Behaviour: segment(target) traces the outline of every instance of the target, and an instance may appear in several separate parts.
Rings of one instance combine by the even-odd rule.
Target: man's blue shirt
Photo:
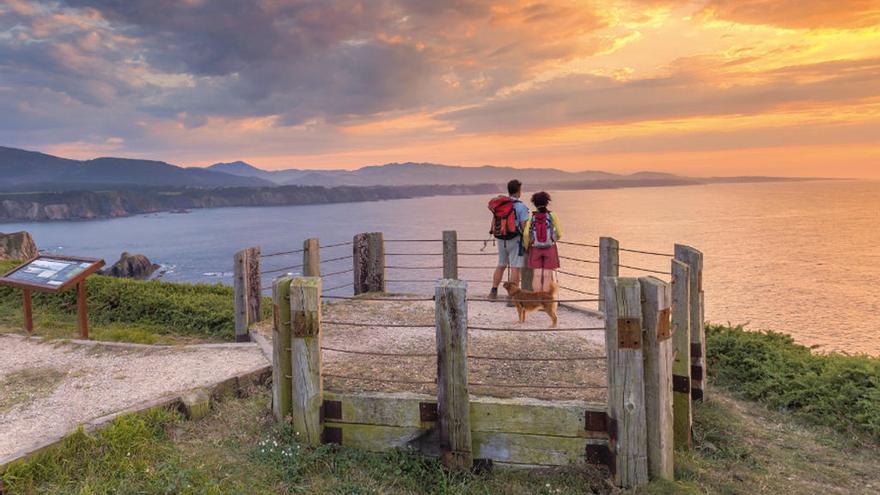
[[[521,201],[517,198],[511,197],[514,201],[514,207],[516,218],[517,225],[519,229],[522,229],[524,223],[528,220],[529,216],[529,210],[527,206]]]

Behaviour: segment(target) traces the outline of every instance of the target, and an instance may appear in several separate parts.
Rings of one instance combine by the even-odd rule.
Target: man
[[[494,214],[492,233],[497,239],[499,257],[497,266],[494,272],[492,287],[489,297],[493,299],[497,298],[498,288],[502,281],[508,266],[510,267],[510,281],[518,285],[521,277],[521,269],[523,265],[524,253],[522,238],[522,228],[529,216],[529,208],[520,201],[522,185],[520,181],[514,179],[507,183],[508,197],[501,196],[492,200],[489,207]]]

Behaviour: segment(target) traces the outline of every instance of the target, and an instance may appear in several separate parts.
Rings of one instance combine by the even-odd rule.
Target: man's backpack
[[[508,196],[500,195],[489,201],[488,208],[493,214],[493,218],[490,227],[490,234],[498,239],[505,240],[513,239],[520,234],[516,218],[516,213],[514,205],[519,201]]]
[[[551,216],[549,212],[534,212],[531,220],[529,231],[530,246],[537,248],[547,248],[552,246],[556,243],[557,237]]]

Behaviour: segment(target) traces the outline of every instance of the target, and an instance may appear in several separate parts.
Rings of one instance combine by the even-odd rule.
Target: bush
[[[127,324],[145,326],[159,333],[171,333],[229,339],[234,335],[233,288],[220,285],[171,283],[159,281],[141,281],[101,276],[93,276],[88,279],[87,294],[90,321],[97,324]],[[63,293],[55,294],[34,292],[34,310],[55,313],[61,317],[76,315],[76,290],[69,290]],[[19,290],[3,286],[0,290],[0,311],[19,313],[21,308]],[[0,262],[0,272],[16,267],[16,262]]]
[[[789,335],[773,332],[751,332],[740,327],[709,325],[707,329],[707,355],[709,371],[715,382],[750,399],[763,402],[774,408],[790,411],[813,422],[837,428],[867,433],[876,440],[880,440],[880,359],[862,355],[824,354],[813,354],[809,348],[795,343]]]

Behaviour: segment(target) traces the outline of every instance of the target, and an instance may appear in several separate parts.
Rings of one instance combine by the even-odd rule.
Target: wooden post
[[[690,379],[691,360],[690,350],[690,269],[686,264],[673,258],[672,263],[672,279],[671,283],[672,301],[671,325],[673,338],[673,408],[675,448],[687,450],[692,449],[692,425],[693,421]]]
[[[29,336],[33,333],[33,326],[32,303],[31,291],[28,289],[23,289],[23,302],[24,324],[26,330]]]
[[[80,333],[80,338],[84,340],[89,340],[89,335],[87,305],[86,279],[82,279],[77,285],[77,308],[78,326]]]
[[[443,278],[448,279],[458,279],[458,264],[457,241],[457,231],[443,231]]]
[[[247,283],[247,292],[248,326],[252,323],[257,322],[262,320],[262,305],[261,282],[261,252],[259,247],[251,247],[246,249]]]
[[[441,279],[435,288],[435,306],[437,361],[437,381],[438,411],[441,458],[444,465],[451,470],[470,470],[473,463],[470,422],[470,409],[468,393],[467,334],[467,283],[459,280]]]
[[[642,307],[644,334],[644,358],[645,408],[646,413],[648,461],[649,474],[652,479],[674,480],[674,444],[672,383],[673,349],[671,329],[671,292],[668,283],[654,277],[643,277],[639,279],[642,295]]]
[[[365,233],[354,236],[353,243],[354,295],[370,292],[385,292],[385,263],[383,233]]]
[[[247,298],[248,294],[247,287],[247,255],[246,250],[241,250],[235,253],[234,260],[234,278],[233,282],[234,288],[234,324],[235,338],[236,342],[244,342],[248,340],[248,304]]]
[[[291,329],[292,335],[290,351],[292,371],[292,413],[294,430],[302,442],[312,446],[320,446],[322,429],[321,418],[321,409],[323,401],[323,395],[321,371],[320,327],[321,313],[321,279],[317,277],[295,277],[291,285],[290,300]]]
[[[521,280],[520,287],[524,290],[535,290],[532,283],[534,270],[528,266],[528,256],[523,256],[523,263],[521,269]]]
[[[615,483],[622,488],[632,488],[648,483],[647,438],[642,327],[641,291],[638,279],[608,277],[602,281],[606,295],[605,316],[608,390],[609,443],[612,459],[611,467]]]
[[[319,238],[311,238],[305,240],[303,243],[303,275],[307,277],[320,277],[320,255]]]
[[[609,237],[600,237],[599,270],[599,300],[598,307],[600,312],[605,313],[605,284],[601,281],[606,277],[619,277],[619,243],[616,239]]]
[[[291,413],[291,395],[292,391],[291,380],[292,373],[290,348],[291,344],[291,326],[290,295],[292,276],[280,276],[273,281],[273,350],[272,387],[273,397],[272,406],[274,415],[277,421],[284,421]]]
[[[703,309],[703,292],[702,288],[703,268],[703,254],[690,246],[675,244],[675,259],[687,264],[690,269],[689,278],[690,324],[691,388],[692,400],[697,401],[702,401],[706,399],[706,379],[707,375],[704,320]]]

